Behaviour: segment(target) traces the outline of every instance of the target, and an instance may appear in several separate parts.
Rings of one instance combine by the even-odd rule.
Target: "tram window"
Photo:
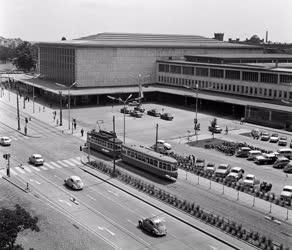
[[[158,164],[157,160],[154,160],[154,166],[157,166]]]
[[[170,171],[171,169],[170,164],[167,164],[166,166],[166,170]]]
[[[279,91],[279,98],[283,97],[282,96],[282,91]]]
[[[162,168],[162,162],[159,162],[159,168]]]
[[[284,97],[286,100],[287,96],[287,91],[284,91]]]
[[[149,161],[150,164],[153,165],[153,159],[150,158]]]
[[[149,163],[149,158],[146,157],[146,162]]]
[[[164,162],[163,164],[163,168],[165,171],[166,167],[166,164]]]

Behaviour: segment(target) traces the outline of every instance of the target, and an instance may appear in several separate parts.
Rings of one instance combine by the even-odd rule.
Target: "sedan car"
[[[287,137],[286,136],[282,136],[279,138],[278,145],[281,146],[287,146]]]
[[[71,188],[75,190],[82,190],[84,186],[84,185],[80,177],[78,176],[72,176],[68,177],[68,178],[64,180],[65,185],[66,185]]]
[[[161,115],[160,111],[159,113],[157,109],[150,109],[152,110],[148,110],[147,113],[147,114],[151,116],[158,117]]]
[[[206,168],[205,166],[205,171],[208,173],[213,174],[215,172],[216,168],[214,163],[207,163]]]
[[[163,113],[162,115],[161,113],[161,117],[160,115],[161,119],[165,120],[169,120],[170,121],[174,119],[173,115],[169,113]]]
[[[260,184],[259,178],[258,180],[255,176],[256,175],[248,174],[247,174],[243,181],[243,185],[246,186],[253,187]]]
[[[138,106],[139,104],[140,103],[136,101],[132,101],[127,104],[130,106]]]
[[[277,143],[279,140],[279,135],[277,133],[273,133],[271,136],[269,141],[272,143]]]
[[[230,170],[230,168],[231,168],[229,164],[220,164],[216,170],[215,171],[215,176],[218,177],[223,177],[223,178],[227,176],[229,174]]]
[[[122,108],[120,110],[121,113],[129,114],[130,112],[130,110],[126,107]]]
[[[143,107],[139,105],[140,106],[137,106],[133,109],[136,111],[143,113],[145,112],[145,108],[143,108]]]
[[[217,133],[221,133],[222,132],[222,128],[220,126],[216,125],[214,126],[216,127],[209,126],[208,129],[210,132]]]
[[[43,157],[39,154],[34,154],[30,156],[29,159],[29,163],[35,165],[35,166],[39,165],[43,165],[44,161]]]
[[[130,115],[137,118],[142,118],[143,114],[142,113],[135,110],[134,109],[131,113],[130,111]]]
[[[228,179],[231,178],[231,179],[234,178],[234,180],[238,181],[239,180],[242,178],[243,178],[244,170],[242,168],[238,167],[234,167],[230,170],[230,172],[227,176],[226,178]]]
[[[5,136],[4,136],[0,138],[0,144],[3,146],[10,146],[11,144],[11,139],[9,137]]]
[[[260,140],[261,139],[263,141],[269,141],[270,137],[269,133],[265,132],[262,132]]]
[[[292,173],[292,161],[291,161],[284,167],[283,171],[286,173]]]
[[[139,227],[144,230],[145,230],[155,236],[163,236],[167,234],[167,230],[166,227],[161,219],[157,217],[151,217],[153,218],[148,218],[139,220]]]

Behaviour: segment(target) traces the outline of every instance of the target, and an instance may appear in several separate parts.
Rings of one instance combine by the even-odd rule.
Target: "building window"
[[[254,89],[254,94],[257,95],[257,88]]]
[[[219,78],[223,78],[224,76],[224,70],[219,69],[215,69],[211,68],[210,71],[210,76],[212,77]]]
[[[283,97],[282,96],[282,91],[279,91],[279,98]]]
[[[280,83],[292,83],[292,74],[290,75],[280,75]]]
[[[277,90],[274,90],[274,96],[276,99],[277,95]]]
[[[203,76],[208,77],[208,70],[209,72],[208,68],[206,68],[196,67],[196,76]]]
[[[264,89],[264,96],[267,96],[267,89]]]
[[[161,72],[169,72],[169,65],[167,64],[159,64],[159,66],[158,71]]]
[[[187,66],[183,66],[183,74],[188,75],[194,75],[194,67]]]
[[[179,74],[181,74],[181,66],[175,65],[170,65],[170,73]]]
[[[284,91],[284,97],[286,100],[287,96],[287,91]]]
[[[278,75],[276,74],[264,73],[260,73],[260,78],[261,82],[268,83],[277,83],[278,79]]]
[[[253,94],[253,89],[254,88],[250,87],[250,94]]]
[[[259,94],[262,95],[262,88],[259,88]]]
[[[228,79],[240,80],[240,71],[230,70],[226,70],[225,73],[225,78]]]
[[[243,71],[242,74],[242,80],[245,81],[257,82],[258,80],[258,73],[256,72],[249,72]]]
[[[270,98],[272,95],[272,91],[273,90],[269,89],[269,94]]]

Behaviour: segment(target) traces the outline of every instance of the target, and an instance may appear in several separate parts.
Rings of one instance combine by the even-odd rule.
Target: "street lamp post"
[[[125,143],[125,126],[126,128],[125,121],[125,111],[126,105],[131,99],[130,99],[132,96],[132,94],[131,94],[124,100],[123,100],[119,97],[120,98],[116,98],[111,96],[107,96],[109,99],[117,101],[123,104],[124,106],[124,110],[123,114],[124,112],[123,127],[123,143]],[[141,98],[134,98],[136,99],[132,99],[133,100],[138,100]]]
[[[63,95],[62,97],[62,91],[59,91],[60,99],[60,126],[62,126],[62,101],[63,97],[62,99]]]

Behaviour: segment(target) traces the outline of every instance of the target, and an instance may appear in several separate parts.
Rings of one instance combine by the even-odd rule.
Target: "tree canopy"
[[[17,204],[14,210],[3,208],[0,211],[0,249],[7,250],[23,249],[21,245],[15,245],[18,233],[19,233],[27,229],[32,229],[30,230],[39,232],[39,228],[37,225],[38,219],[37,217],[33,217],[23,208]]]
[[[35,68],[36,64],[37,53],[37,49],[36,46],[26,41],[25,41],[20,44],[20,45],[16,47],[15,52],[15,57],[13,61],[13,64],[19,69],[21,69],[25,71],[29,71],[34,68]]]

